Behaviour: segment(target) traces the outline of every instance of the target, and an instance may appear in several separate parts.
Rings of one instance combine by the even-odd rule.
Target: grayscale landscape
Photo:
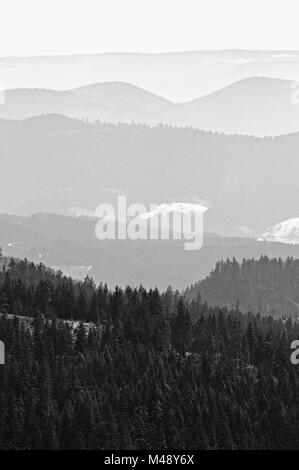
[[[143,464],[202,464],[203,450],[299,450],[299,419],[299,229],[299,76],[298,5],[292,0],[267,4],[257,0],[251,2],[182,0],[74,1],[2,0],[0,16],[0,450],[97,450],[98,464],[137,466]]]

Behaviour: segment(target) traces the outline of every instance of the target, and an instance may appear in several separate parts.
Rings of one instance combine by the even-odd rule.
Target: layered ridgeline
[[[105,279],[109,287],[141,284],[148,288],[166,289],[170,283],[174,288],[182,289],[198,280],[206,277],[214,267],[217,261],[235,257],[239,262],[244,258],[258,258],[263,254],[271,258],[280,257],[284,260],[288,257],[299,258],[299,245],[294,244],[263,241],[242,237],[225,237],[205,232],[202,249],[194,251],[184,251],[184,240],[109,240],[101,241],[96,238],[95,231],[97,221],[94,217],[82,216],[74,217],[51,214],[39,213],[25,217],[0,214],[0,241],[5,255],[20,258],[26,257],[37,263],[42,263],[75,278],[83,280],[88,273],[98,283]]]
[[[205,231],[222,234],[261,237],[265,230],[283,221],[298,217],[298,202],[299,198],[297,149],[299,145],[299,134],[265,139],[241,136],[227,136],[190,129],[170,128],[163,126],[152,128],[141,125],[110,125],[90,124],[56,115],[52,115],[20,121],[0,121],[1,174],[4,182],[0,187],[0,211],[22,215],[35,212],[46,212],[70,214],[72,208],[83,208],[86,213],[93,213],[98,204],[112,201],[120,194],[128,196],[128,203],[159,204],[175,202],[199,202],[208,207],[204,220]]]
[[[186,294],[188,299],[196,299],[198,295],[210,305],[216,305],[230,308],[238,306],[244,312],[253,312],[276,317],[286,316],[299,317],[299,259],[288,258],[285,262],[281,259],[272,259],[264,256],[257,260],[251,259],[243,260],[240,264],[235,259],[218,262],[208,277],[187,289]]]
[[[0,449],[121,449],[125,450],[250,449],[298,449],[298,418],[299,371],[290,361],[290,343],[299,336],[299,324],[242,314],[237,310],[211,308],[195,300],[190,307],[198,320],[192,324],[188,306],[180,296],[169,289],[162,295],[156,290],[132,289],[108,291],[104,286],[95,287],[90,279],[80,284],[30,262],[2,259],[3,270],[0,275],[0,338],[6,344],[6,364],[0,368]],[[88,328],[81,323],[75,325],[55,320],[56,315],[91,321]]]
[[[299,81],[298,51],[280,51],[216,50],[214,51],[194,51],[150,54],[134,53],[106,53],[98,54],[36,57],[12,57],[0,58],[1,79],[7,89],[22,89],[26,88],[64,90],[73,89],[88,83],[111,82],[125,82],[133,84],[176,102],[188,101],[214,92],[228,85],[250,77],[269,77]]]
[[[59,91],[46,89],[18,89],[5,91],[5,103],[0,106],[0,118],[7,119],[24,119],[39,115],[52,113],[61,114],[73,118],[114,123],[121,122],[130,123],[134,122],[155,125],[162,123],[167,125],[188,126],[208,131],[261,136],[285,134],[298,131],[299,105],[299,92],[296,84],[288,80],[258,77],[252,77],[233,83],[222,89],[185,103],[176,103],[127,83],[117,82],[109,82],[80,87],[70,90]]]

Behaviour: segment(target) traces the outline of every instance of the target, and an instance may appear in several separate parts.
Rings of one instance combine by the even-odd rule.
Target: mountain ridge
[[[19,121],[0,121],[0,152],[3,157],[2,176],[7,183],[0,187],[0,212],[24,214],[41,211],[67,214],[71,208],[79,207],[94,211],[100,202],[115,203],[118,194],[127,195],[129,205],[137,201],[145,205],[177,202],[188,203],[205,201],[208,208],[204,221],[205,230],[228,235],[247,234],[257,237],[267,228],[282,220],[298,216],[298,162],[296,158],[299,138],[298,133],[273,139],[234,135],[230,136],[186,128],[176,128],[164,126],[152,127],[141,125],[88,123],[54,115]],[[282,174],[288,182],[287,191],[282,181]],[[268,184],[264,185],[264,174],[269,176]],[[38,172],[39,178],[31,178]]]
[[[126,53],[107,53],[86,55],[26,57],[18,58],[0,58],[1,81],[5,84],[6,89],[21,88],[43,88],[61,90],[66,90],[90,83],[109,81],[121,81],[128,82],[176,102],[185,102],[208,94],[229,84],[251,76],[264,76],[299,81],[299,53],[295,51],[261,51],[239,50],[220,50],[218,51],[206,51],[174,52],[158,54]]]
[[[299,107],[292,102],[292,97],[296,90],[291,88],[292,82],[287,80],[263,77],[251,77],[236,82],[205,96],[186,102],[174,102],[168,99],[129,83],[116,81],[96,83],[66,90],[37,89],[12,89],[6,91],[5,104],[0,107],[0,119],[25,119],[36,115],[49,114],[60,114],[73,118],[84,120],[108,122],[142,123],[152,125],[164,124],[181,127],[192,127],[209,131],[230,134],[265,136],[272,136],[288,134],[299,130]]]
[[[191,252],[184,251],[182,242],[178,240],[109,240],[99,241],[95,235],[96,221],[85,217],[76,218],[54,214],[39,213],[26,217],[15,216],[6,214],[0,214],[0,245],[5,256],[12,256],[16,258],[26,258],[37,263],[43,263],[66,274],[82,279],[87,275],[92,276],[96,282],[106,281],[109,286],[141,285],[166,289],[170,283],[175,288],[184,289],[199,279],[203,279],[208,276],[217,261],[234,257],[241,262],[243,258],[259,258],[262,254],[266,254],[270,257],[280,257],[284,259],[291,255],[299,259],[299,245],[295,246],[272,242],[259,242],[253,238],[225,237],[204,232],[203,247],[199,250]]]

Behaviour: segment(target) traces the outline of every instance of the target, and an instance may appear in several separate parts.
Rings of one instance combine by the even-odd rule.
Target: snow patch
[[[293,218],[284,221],[276,225],[269,228],[264,232],[259,240],[264,241],[271,241],[290,244],[299,244],[299,218]]]
[[[208,208],[200,204],[188,203],[171,203],[169,204],[161,204],[155,209],[139,216],[139,218],[144,219],[148,219],[156,217],[160,215],[165,215],[177,212],[181,214],[188,214],[197,212],[198,213],[205,213]]]

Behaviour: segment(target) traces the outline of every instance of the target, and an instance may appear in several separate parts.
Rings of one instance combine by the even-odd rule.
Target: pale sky
[[[0,56],[19,56],[110,52],[157,52],[237,48],[250,49],[299,49],[299,0],[137,0],[0,0]]]

